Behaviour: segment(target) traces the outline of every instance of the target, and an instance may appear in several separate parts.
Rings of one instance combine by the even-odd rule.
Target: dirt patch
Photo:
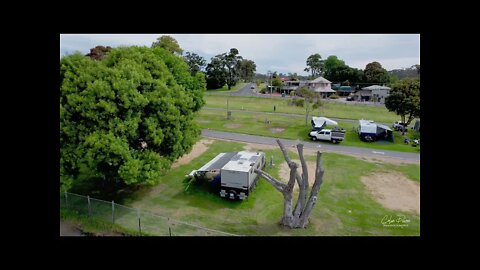
[[[270,128],[270,130],[269,128],[270,132],[275,133],[279,133],[284,131],[286,129],[282,128]]]
[[[226,128],[230,128],[234,129],[242,127],[242,125],[240,124],[225,124],[224,127]]]
[[[67,221],[60,219],[60,236],[84,236],[84,235],[80,229],[79,230],[78,226],[68,221]]]
[[[290,176],[290,169],[287,164],[285,160],[280,161],[282,162],[279,173],[280,178],[279,180],[285,183],[288,183]],[[313,184],[315,179],[315,170],[316,166],[315,162],[309,161],[307,161],[308,173],[308,179],[310,188]],[[300,161],[292,159],[292,161],[296,162],[299,167],[298,169],[297,169],[301,176],[303,170],[302,169]],[[298,184],[295,184],[294,189],[294,190],[298,189]]]
[[[261,150],[265,150],[278,149],[278,146],[272,145],[259,144],[249,143],[245,143],[244,149],[248,151],[257,152],[255,151]]]
[[[361,177],[361,180],[376,200],[386,208],[394,210],[413,212],[420,214],[420,188],[419,183],[410,180],[400,173],[394,172],[378,172],[376,173]]]
[[[419,162],[417,161],[401,159],[394,158],[388,157],[382,157],[381,159],[372,157],[364,156],[359,156],[355,155],[356,158],[366,162],[383,164],[386,163],[397,165],[415,164],[419,164]]]
[[[190,161],[204,153],[208,148],[210,144],[212,144],[214,140],[213,140],[201,139],[203,140],[198,141],[192,148],[191,152],[183,156],[173,163],[172,168],[173,169],[178,168],[178,167],[189,163]]]

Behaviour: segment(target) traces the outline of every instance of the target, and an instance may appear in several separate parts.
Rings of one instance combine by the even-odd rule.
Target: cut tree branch
[[[275,179],[270,175],[267,173],[263,171],[258,169],[254,169],[254,172],[262,176],[279,191],[283,193],[287,185],[286,185]]]
[[[302,227],[306,225],[308,221],[308,218],[312,209],[316,202],[318,192],[323,181],[324,170],[322,165],[321,162],[321,154],[318,150],[317,154],[316,167],[315,183],[313,184],[309,199],[305,208],[300,217],[300,222],[303,226]]]
[[[298,218],[300,215],[305,205],[307,197],[308,187],[308,170],[306,162],[303,153],[303,144],[298,144],[297,147],[298,152],[300,159],[302,167],[302,180],[299,184],[299,189],[300,189],[296,206],[295,205],[294,216]]]

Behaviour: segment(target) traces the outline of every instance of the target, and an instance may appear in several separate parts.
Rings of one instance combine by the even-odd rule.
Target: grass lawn
[[[62,208],[60,210],[60,215],[61,219],[71,222],[75,224],[81,228],[84,233],[89,233],[95,235],[110,234],[114,233],[117,234],[121,234],[131,236],[148,236],[148,234],[143,233],[139,233],[138,231],[126,228],[121,226],[117,224],[113,224],[105,219],[97,217],[91,217],[87,215],[78,212],[78,211]]]
[[[215,130],[240,133],[256,135],[289,139],[297,139],[310,141],[308,135],[311,129],[310,121],[306,127],[304,118],[257,114],[237,112],[232,112],[232,120],[226,120],[226,111],[201,110],[196,120],[200,127]],[[394,142],[380,141],[370,143],[361,141],[357,133],[352,130],[359,124],[349,122],[337,121],[342,128],[346,129],[345,140],[340,143],[340,145],[362,147],[376,149],[405,152],[420,153],[420,146],[414,147],[403,144],[403,139],[400,132],[394,132]],[[264,122],[268,119],[271,123],[267,124]],[[329,142],[318,142],[321,143],[331,143]]]
[[[218,92],[224,93],[228,93],[236,91],[240,89],[246,85],[246,83],[238,83],[234,86],[233,86],[231,90],[228,90],[228,85],[226,84],[221,88],[208,90],[204,93],[210,94],[208,93],[220,93]]]
[[[389,111],[384,107],[344,103],[324,102],[320,108],[314,111],[315,115],[333,118],[360,119],[374,120],[375,122],[386,123],[392,123],[401,119],[394,113]],[[242,109],[263,112],[273,112],[274,105],[276,108],[276,112],[282,113],[305,114],[305,108],[287,105],[288,99],[249,97],[229,96],[229,109]],[[227,101],[227,97],[216,95],[206,95],[205,98],[206,102],[205,106],[214,107],[226,108]]]
[[[352,157],[330,153],[323,154],[323,159],[325,170],[324,182],[320,191],[318,201],[311,214],[311,222],[307,229],[292,230],[284,229],[277,225],[283,211],[283,196],[264,180],[260,180],[256,189],[246,201],[230,201],[222,198],[213,190],[206,185],[192,185],[186,190],[187,180],[184,176],[194,169],[197,169],[221,152],[237,151],[243,149],[243,144],[223,141],[214,141],[205,153],[194,159],[189,163],[171,171],[163,177],[157,186],[140,190],[126,201],[130,206],[209,228],[236,234],[247,235],[291,235],[295,236],[304,235],[419,235],[420,217],[415,214],[389,210],[385,209],[371,197],[360,180],[360,176],[379,170],[396,170],[419,181],[419,176],[415,176],[418,165],[412,165],[408,167],[369,163]],[[380,222],[385,215],[395,215],[402,214],[411,221],[407,227],[384,227]],[[271,168],[267,166],[265,170],[273,176],[278,178],[280,165],[285,162],[280,150],[276,148],[265,152],[269,160],[272,155],[275,165]],[[308,156],[308,160],[314,160],[314,156]],[[291,157],[296,158],[292,152]]]

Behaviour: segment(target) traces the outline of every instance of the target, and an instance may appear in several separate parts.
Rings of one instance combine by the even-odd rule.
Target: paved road
[[[355,147],[336,145],[330,143],[314,142],[309,142],[296,140],[280,139],[287,145],[294,145],[300,142],[303,142],[305,148],[325,150],[328,151],[341,153],[361,155],[363,156],[386,157],[401,159],[418,162],[420,162],[420,154],[390,151],[376,149]],[[207,137],[253,143],[272,145],[277,145],[274,137],[268,137],[251,135],[234,133],[216,131],[205,129],[202,130],[202,135]]]
[[[230,93],[233,96],[258,96],[259,94],[254,91],[255,90],[250,87],[254,86],[254,88],[256,84],[252,83],[246,83],[244,87],[234,92]]]
[[[239,112],[257,114],[277,115],[279,116],[294,117],[305,118],[305,114],[299,114],[279,113],[268,112],[252,111],[246,110],[230,109],[230,111],[235,112]],[[358,119],[335,118],[334,118],[328,118],[336,121],[340,121],[356,123],[358,124]],[[219,110],[226,111],[226,108],[212,107],[203,107],[203,109],[210,110]],[[383,124],[389,126],[393,123],[384,123],[378,122],[376,123]],[[308,117],[310,118],[313,116],[311,115]]]

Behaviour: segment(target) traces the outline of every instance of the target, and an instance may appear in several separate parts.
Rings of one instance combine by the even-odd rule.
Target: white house
[[[325,98],[330,96],[332,94],[337,92],[331,88],[331,82],[322,77],[320,77],[316,78],[316,79],[308,81],[285,81],[283,87],[282,85],[281,91],[285,91],[288,92],[293,91],[300,87],[305,86],[314,91],[315,92],[320,93],[321,97]]]
[[[385,103],[385,98],[388,97],[391,89],[390,87],[383,86],[377,85],[373,85],[371,86],[365,87],[355,93],[354,98],[355,100],[362,101],[369,101],[381,103]]]

